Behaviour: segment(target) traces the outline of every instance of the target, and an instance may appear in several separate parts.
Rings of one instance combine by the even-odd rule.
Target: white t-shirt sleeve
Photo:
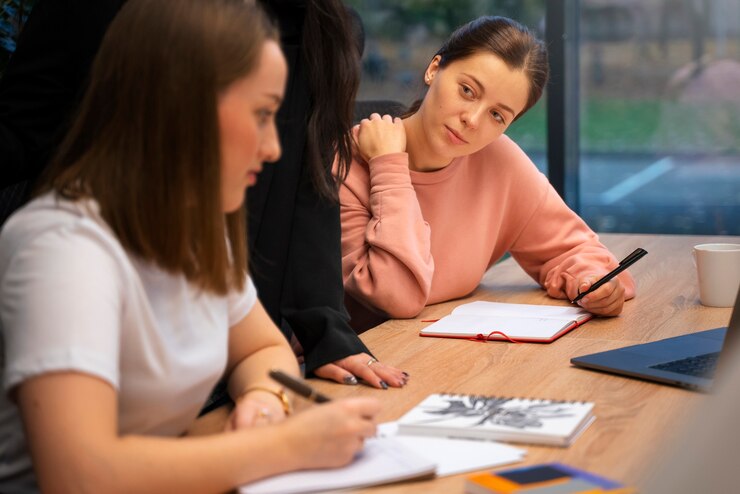
[[[99,232],[83,221],[69,226],[54,229],[37,236],[24,245],[17,245],[16,253],[9,260],[0,285],[0,314],[6,349],[6,369],[3,386],[6,392],[28,378],[44,373],[69,370],[91,374],[109,382],[117,389],[119,381],[119,339],[123,306],[122,295],[122,277],[114,253]]]
[[[235,325],[248,315],[254,306],[257,300],[257,293],[256,288],[250,276],[247,276],[244,288],[240,291],[233,291],[228,294],[228,324],[230,328]]]

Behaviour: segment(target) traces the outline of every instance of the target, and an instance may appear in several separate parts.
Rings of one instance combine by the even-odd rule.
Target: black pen
[[[633,264],[649,252],[641,248],[638,248],[620,262],[616,268],[594,283],[589,289],[584,292],[579,294],[576,298],[571,301],[572,303],[576,303],[584,297],[597,289],[606,283]]]
[[[269,377],[281,384],[294,393],[316,403],[322,403],[330,401],[331,399],[315,390],[304,381],[300,379],[278,370],[269,370]]]

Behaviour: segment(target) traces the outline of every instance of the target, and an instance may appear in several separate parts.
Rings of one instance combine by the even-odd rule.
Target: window
[[[549,171],[569,174],[565,179],[577,181],[575,197],[566,198],[596,231],[698,234],[740,234],[740,3],[733,0],[582,0],[578,1],[476,0],[347,0],[361,15],[366,32],[360,100],[397,100],[407,105],[421,95],[421,74],[437,48],[454,28],[480,15],[503,15],[519,20],[544,38],[546,10],[573,4],[579,32],[576,54],[579,109],[576,130],[578,167]],[[506,132],[530,155],[540,169],[547,172],[547,92],[541,101]],[[551,72],[563,71],[562,60],[552,60]]]
[[[582,0],[580,15],[580,214],[597,231],[697,234],[740,234],[740,3],[728,0]]]

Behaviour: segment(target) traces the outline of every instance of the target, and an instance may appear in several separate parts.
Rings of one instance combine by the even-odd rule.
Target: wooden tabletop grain
[[[392,320],[365,333],[360,336],[379,360],[407,371],[412,377],[404,389],[375,390],[365,386],[345,386],[312,379],[319,390],[334,397],[357,396],[374,396],[384,401],[380,421],[395,420],[430,393],[445,392],[593,401],[597,420],[570,448],[527,447],[528,454],[522,465],[553,461],[562,462],[633,485],[640,485],[649,473],[653,460],[705,395],[677,388],[576,368],[569,364],[571,357],[727,325],[732,309],[703,307],[699,304],[696,272],[691,253],[693,245],[708,242],[740,242],[740,237],[604,234],[600,238],[618,258],[623,257],[639,246],[650,253],[629,269],[638,284],[638,297],[626,303],[624,312],[617,318],[596,318],[550,344],[520,344],[419,337],[418,331],[428,324],[420,321],[447,315],[457,305],[475,300],[541,304],[568,304],[551,298],[510,258],[490,268],[476,291],[466,298],[427,307],[416,319]],[[388,493],[462,493],[466,474],[371,488],[357,492]]]

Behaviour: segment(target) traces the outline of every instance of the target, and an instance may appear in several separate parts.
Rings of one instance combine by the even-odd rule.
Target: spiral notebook
[[[522,304],[477,301],[456,307],[451,313],[419,331],[421,336],[427,336],[484,340],[500,340],[516,342],[530,342],[549,343],[592,318],[592,314],[578,307]]]
[[[556,446],[569,446],[594,420],[593,403],[585,402],[452,394],[432,394],[399,419],[399,433],[477,439],[483,439]]]

